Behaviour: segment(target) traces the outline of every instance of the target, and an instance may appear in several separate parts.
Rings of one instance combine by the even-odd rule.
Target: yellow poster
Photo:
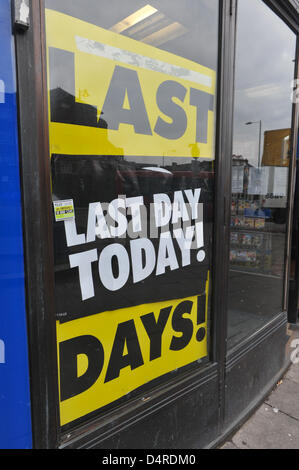
[[[206,282],[206,293],[202,296],[150,304],[103,313],[61,324],[57,322],[58,351],[60,374],[60,404],[61,426],[66,424],[103,407],[125,396],[130,392],[155,379],[207,356],[207,320],[209,280]],[[204,301],[204,318],[198,319],[199,304]]]
[[[216,76],[215,71],[192,61],[52,10],[46,10],[46,23],[48,54],[48,65],[49,100],[51,107],[49,117],[51,154],[78,155],[93,155],[198,157],[208,159],[214,159],[214,119]]]

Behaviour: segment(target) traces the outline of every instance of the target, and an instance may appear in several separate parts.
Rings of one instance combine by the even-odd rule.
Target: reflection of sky
[[[216,71],[217,63],[218,31],[218,0],[132,0],[128,1],[120,0],[62,0],[46,0],[46,7],[56,10],[108,29],[117,23],[146,5],[150,5],[158,10],[172,20],[181,24],[188,30],[187,34],[173,40],[164,43],[160,48],[197,62]]]
[[[294,34],[261,0],[243,0],[239,2],[238,15],[238,26],[236,70],[235,129],[233,153],[247,158],[251,164],[257,165],[258,159],[259,124],[245,126],[245,122],[262,120],[262,134],[267,130],[290,128],[292,107],[291,98],[291,82],[294,76],[294,64],[296,39]]]

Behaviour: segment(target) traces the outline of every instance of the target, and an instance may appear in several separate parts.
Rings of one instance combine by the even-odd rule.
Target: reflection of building
[[[232,157],[232,161],[233,166],[252,166],[248,164],[248,159],[246,159],[241,155],[237,155],[233,154]]]
[[[249,174],[249,170],[252,165],[241,155],[232,155],[232,193],[237,195],[237,193],[241,194],[243,193],[247,195]]]

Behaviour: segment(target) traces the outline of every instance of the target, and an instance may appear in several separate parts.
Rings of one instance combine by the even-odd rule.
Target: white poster
[[[274,196],[285,197],[287,196],[288,181],[288,177],[289,171],[288,167],[275,167],[274,175],[273,194]]]
[[[244,167],[242,166],[233,166],[232,169],[232,193],[243,193],[244,177]]]
[[[266,195],[268,192],[269,171],[268,167],[256,168],[255,167],[249,169],[248,193],[250,195]]]

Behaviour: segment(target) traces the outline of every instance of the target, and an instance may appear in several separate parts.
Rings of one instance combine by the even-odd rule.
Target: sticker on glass
[[[55,217],[56,222],[61,221],[71,220],[75,218],[74,208],[74,204],[72,199],[68,200],[60,201],[55,201],[53,202]]]

